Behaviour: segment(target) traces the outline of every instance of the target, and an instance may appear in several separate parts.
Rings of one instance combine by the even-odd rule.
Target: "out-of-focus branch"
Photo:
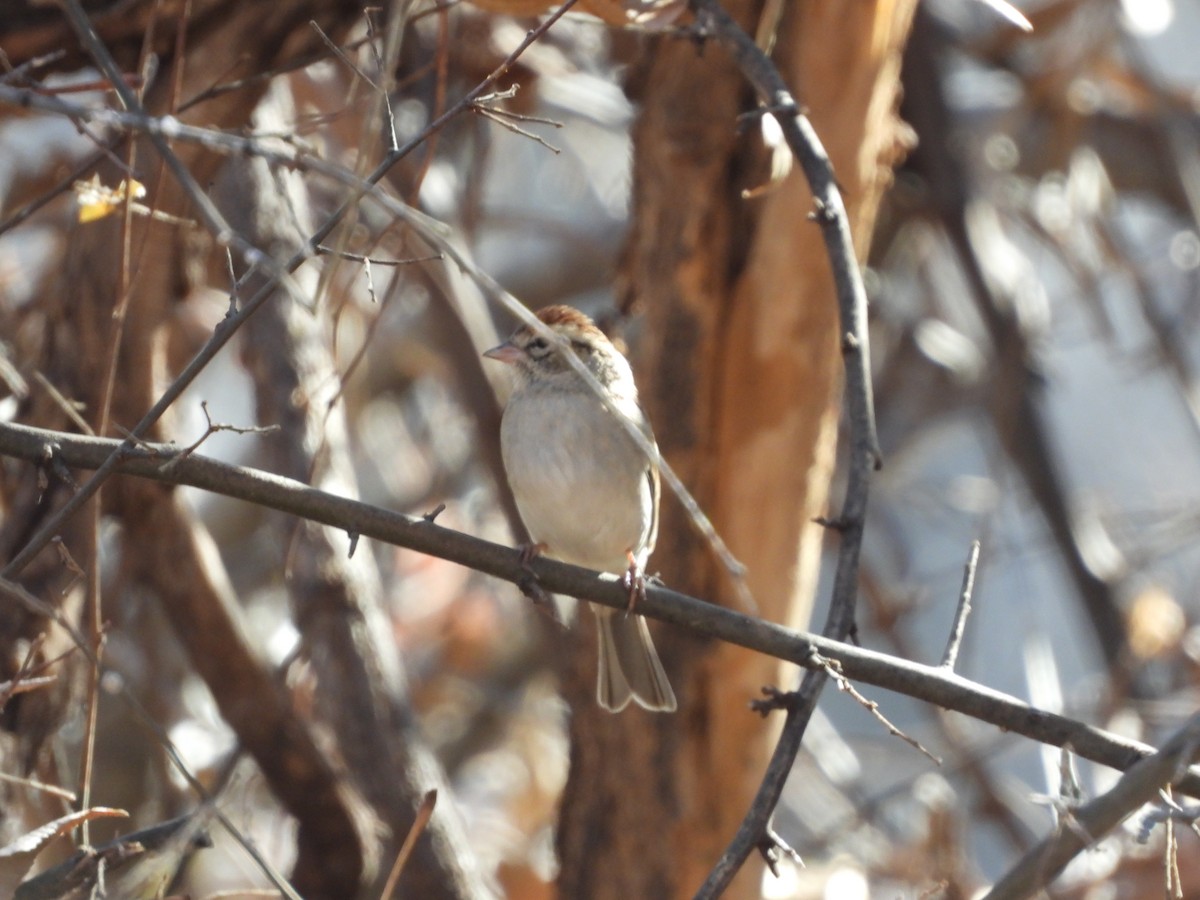
[[[1030,896],[1047,887],[1074,857],[1101,838],[1144,804],[1156,798],[1162,788],[1172,783],[1181,772],[1185,771],[1200,749],[1200,716],[1194,716],[1166,742],[1160,751],[1132,765],[1112,789],[1074,812],[1070,823],[1062,822],[1056,832],[1020,859],[986,896],[984,900],[1015,900]]]
[[[208,534],[180,508],[175,496],[151,496],[143,490],[142,515],[130,518],[130,545],[140,548],[133,562],[145,583],[153,588],[195,668],[212,693],[222,716],[261,770],[275,797],[299,821],[297,865],[292,879],[304,896],[333,898],[342,895],[348,885],[357,884],[364,870],[373,865],[374,838],[369,821],[360,814],[361,799],[354,795],[318,745],[307,723],[297,714],[286,691],[256,657],[241,610]]]
[[[522,53],[572,7],[577,0],[564,0],[560,8],[537,27],[529,31],[524,39],[488,77],[484,79],[413,140],[387,154],[379,164],[309,238],[304,247],[281,265],[273,265],[270,271],[290,274],[311,257],[312,250],[326,239],[360,199],[369,193],[400,160],[433,133],[469,106],[510,70]],[[226,317],[211,337],[130,432],[122,446],[128,449],[154,425],[225,345],[246,320],[273,295],[277,278],[272,278],[236,311]],[[53,515],[0,572],[5,577],[14,577],[43,549],[67,518],[79,510],[98,490],[115,469],[116,455],[102,465],[71,499]],[[176,121],[157,119],[160,126],[166,121],[177,125]]]
[[[969,293],[991,338],[994,353],[990,410],[997,439],[1039,506],[1079,593],[1105,660],[1114,673],[1121,673],[1128,665],[1125,627],[1115,582],[1091,563],[1083,547],[1066,492],[1061,465],[1052,450],[1053,440],[1040,399],[1041,377],[1037,372],[1029,330],[1016,311],[1020,305],[994,291],[984,268],[986,254],[980,251],[979,229],[969,228],[967,219],[969,174],[949,143],[938,136],[950,133],[952,117],[938,67],[948,50],[946,36],[928,11],[920,6],[905,60],[905,79],[915,87],[905,97],[904,114],[921,139],[910,161],[913,168],[927,176],[929,202],[961,264],[970,289]]]
[[[413,828],[415,811],[423,794],[432,788],[443,796],[400,881],[404,893],[425,898],[480,898],[492,896],[476,866],[448,783],[412,716],[410,698],[383,604],[381,579],[372,553],[344,554],[345,541],[336,530],[288,520],[274,522],[288,557],[288,590],[303,649],[321,687],[316,696],[316,712],[333,734],[351,781],[384,826],[382,836],[372,835],[369,856],[392,859],[403,836]],[[316,486],[355,484],[344,406],[337,402],[340,381],[331,350],[333,329],[326,303],[310,311],[302,299],[282,291],[247,326],[246,364],[253,381],[260,420],[275,419],[282,429],[278,439],[263,443],[274,469]],[[231,165],[214,189],[219,194],[243,197],[244,203],[232,204],[231,223],[281,258],[304,240],[310,210],[297,179],[278,177],[263,160]],[[255,112],[256,126],[264,131],[285,127],[293,115],[291,100],[280,92]],[[262,276],[248,283],[258,287]],[[319,856],[306,862],[320,865]]]
[[[337,496],[279,476],[194,455],[184,458],[170,445],[147,445],[124,452],[121,441],[67,434],[11,424],[0,424],[0,453],[42,465],[54,460],[71,467],[92,468],[114,455],[116,471],[173,484],[184,484],[254,503],[458,563],[517,584],[528,578],[531,568],[545,589],[623,610],[628,606],[628,594],[617,578],[540,557],[525,567],[517,550],[435,525],[424,518],[407,516]],[[651,584],[639,612],[698,634],[743,646],[809,668],[818,664],[812,654],[837,661],[847,677],[937,705],[1053,746],[1070,745],[1077,755],[1122,771],[1155,751],[1152,747],[1034,707],[1017,698],[963,678],[938,666],[923,665],[757,619]],[[1177,784],[1187,794],[1200,797],[1200,771],[1192,771]]]

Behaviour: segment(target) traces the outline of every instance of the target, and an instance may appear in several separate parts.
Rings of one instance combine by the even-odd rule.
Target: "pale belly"
[[[652,498],[645,457],[622,427],[597,401],[587,402],[574,395],[560,399],[542,398],[536,403],[514,399],[506,410],[502,426],[504,462],[522,519],[534,540],[547,545],[546,553],[564,561],[603,571],[622,572],[628,566],[626,551],[632,551],[640,563],[652,523]],[[519,442],[525,450],[514,454],[512,447]],[[592,408],[581,409],[581,401]]]

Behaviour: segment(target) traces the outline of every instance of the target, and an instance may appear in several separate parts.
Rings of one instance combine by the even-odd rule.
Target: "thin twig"
[[[279,76],[303,69],[327,59],[327,54],[323,51],[314,51],[299,57],[295,57],[276,67],[227,82],[219,81],[242,64],[241,60],[236,61],[215,79],[215,83],[183,102],[179,108],[179,112],[185,112],[193,107],[222,95],[275,79]],[[354,50],[373,39],[369,36],[363,36],[345,46],[347,50]]]
[[[398,266],[409,265],[424,262],[439,261],[445,258],[442,254],[435,254],[427,256],[402,259],[382,259],[377,257],[358,254],[338,249],[323,244],[317,246],[317,250],[323,254],[337,257],[341,259],[384,266]]]
[[[23,693],[20,687],[33,681],[30,676],[34,666],[34,661],[41,649],[46,639],[46,634],[40,633],[30,642],[20,666],[10,679],[0,684],[0,710],[4,709],[11,697],[19,693]],[[56,679],[50,676],[47,683],[53,683]]]
[[[493,72],[417,136],[388,155],[352,192],[281,269],[285,273],[293,272],[310,257],[313,248],[321,244],[361,198],[369,194],[395,164],[423,141],[468,107],[509,71],[521,55],[578,1],[565,0],[560,7],[537,27],[529,31],[524,39]],[[250,316],[275,294],[276,277],[272,277],[236,312],[232,311],[217,327],[212,335],[130,432],[132,436],[144,435],[196,378]],[[132,449],[134,443],[128,439],[42,526],[17,554],[0,571],[0,577],[12,578],[23,570],[61,528],[63,523],[88,501],[118,466],[121,451]],[[157,130],[146,128],[146,132],[165,147],[164,131],[174,136],[184,128],[176,119],[153,119],[138,108],[131,121],[157,123]],[[29,92],[15,91],[0,84],[0,102],[15,102],[19,105],[37,105]],[[431,221],[398,202],[394,208],[411,213],[402,217],[411,224],[415,220]],[[358,181],[354,176],[342,171],[342,176]],[[77,7],[79,0],[62,0]],[[201,195],[206,205],[212,203]],[[172,153],[169,159],[179,160]]]
[[[517,125],[508,119],[515,117],[506,116],[501,112],[476,104],[473,108],[476,113],[518,135],[532,140],[546,148],[557,155],[562,153],[561,149],[551,144],[540,136]]]
[[[179,455],[169,464],[174,464],[178,459],[185,458],[193,453],[214,433],[225,431],[241,435],[262,435],[275,433],[280,431],[280,426],[276,424],[264,426],[237,426],[225,423],[214,423],[209,412],[207,401],[203,400],[200,405],[206,420],[206,429],[196,441],[180,450]]]
[[[869,700],[857,690],[842,672],[839,664],[832,660],[825,659],[819,656],[813,661],[820,664],[837,685],[839,690],[847,694],[871,713],[874,718],[887,729],[889,733],[903,740],[940,767],[943,761],[933,754],[918,741],[904,732],[883,715],[877,702]]]
[[[310,20],[309,24],[329,49],[348,68],[363,81],[374,91],[380,91],[380,87],[355,64],[348,56],[325,32],[315,20]]]
[[[404,0],[392,4],[387,17],[387,29],[381,43],[377,34],[374,14],[376,9],[368,6],[363,10],[369,33],[372,38],[367,45],[379,73],[380,87],[378,94],[380,113],[384,123],[385,152],[394,153],[398,146],[398,140],[392,103],[396,72],[405,24],[415,5],[414,0]],[[382,54],[379,47],[382,42],[383,47]],[[371,115],[368,120],[375,118]]]
[[[425,794],[420,805],[417,810],[413,823],[398,853],[380,896],[381,900],[390,900],[394,893],[403,870],[415,846],[416,842],[424,831],[432,816],[437,798],[437,790],[430,790]]]
[[[65,800],[73,806],[79,800],[75,792],[55,786],[46,784],[33,779],[20,777],[0,772],[0,781],[19,785],[31,789],[47,793]]]
[[[0,77],[0,82],[9,83],[22,83],[35,70],[52,65],[66,56],[66,52],[63,48],[46,54],[32,58],[14,68],[6,53],[0,48],[0,66],[5,70],[5,74]]]
[[[68,400],[48,378],[39,370],[35,370],[32,377],[43,389],[55,404],[83,433],[91,435],[96,433],[92,427],[79,412],[79,404]]]
[[[958,604],[953,624],[941,665],[953,671],[964,634],[966,620],[971,610],[971,604],[981,545],[979,540],[973,540],[965,566]]]

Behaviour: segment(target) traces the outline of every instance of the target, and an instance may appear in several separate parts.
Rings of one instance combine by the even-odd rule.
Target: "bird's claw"
[[[627,614],[633,612],[638,602],[644,600],[646,596],[646,580],[637,561],[631,553],[627,553],[629,566],[623,575],[621,582],[628,594]]]

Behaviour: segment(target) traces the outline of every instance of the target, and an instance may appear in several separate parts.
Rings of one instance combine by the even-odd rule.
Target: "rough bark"
[[[743,564],[761,616],[795,625],[808,621],[823,533],[811,520],[825,512],[834,460],[841,364],[837,312],[822,242],[810,221],[811,195],[796,171],[760,200],[744,201],[740,193],[764,180],[756,138],[735,135],[736,116],[753,108],[753,99],[725,54],[716,47],[666,40],[648,47],[640,79],[643,108],[635,133],[634,224],[624,269],[628,305],[647,316],[642,345],[655,355],[638,359],[645,402],[665,456],[713,516],[714,524]],[[571,776],[564,799],[559,841],[563,897],[690,896],[732,835],[761,776],[773,728],[746,709],[761,687],[782,680],[774,662],[731,646],[706,645],[660,631],[660,646],[682,702],[676,717],[628,713],[611,718],[586,706],[587,673],[575,675]],[[864,255],[878,202],[900,145],[896,109],[899,56],[915,4],[906,2],[787,4],[775,56],[829,151],[846,198],[860,253]],[[735,604],[730,584],[675,503],[667,500],[653,569],[661,569],[668,585]],[[731,896],[758,896],[759,867],[746,867]],[[759,3],[728,3],[727,8],[753,31]],[[795,684],[794,672],[782,673],[783,686]]]

